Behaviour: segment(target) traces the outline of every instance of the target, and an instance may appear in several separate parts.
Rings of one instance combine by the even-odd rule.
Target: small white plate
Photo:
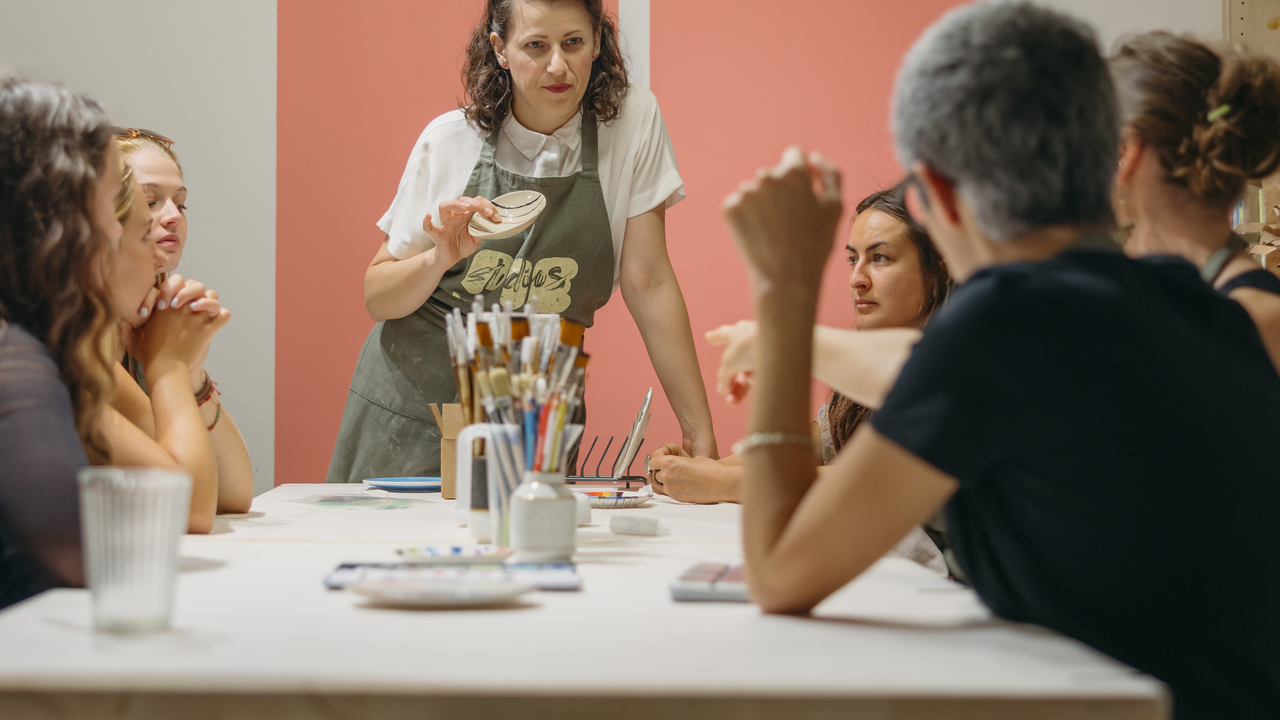
[[[481,239],[503,239],[516,235],[529,227],[546,207],[546,197],[535,191],[515,191],[490,200],[498,209],[501,222],[494,222],[478,214],[473,215],[469,223],[472,236]]]
[[[501,579],[445,579],[399,581],[391,580],[377,580],[361,581],[348,586],[349,590],[365,597],[374,605],[393,607],[439,608],[489,606],[509,603],[534,589],[531,584]]]
[[[387,477],[385,478],[368,478],[363,481],[365,485],[394,492],[439,492],[441,488],[441,479],[437,477]]]

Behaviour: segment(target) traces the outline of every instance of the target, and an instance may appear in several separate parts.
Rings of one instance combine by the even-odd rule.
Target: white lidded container
[[[567,487],[564,473],[526,472],[523,481],[511,496],[511,545],[516,563],[571,561],[576,547],[576,535],[578,503],[574,495]]]

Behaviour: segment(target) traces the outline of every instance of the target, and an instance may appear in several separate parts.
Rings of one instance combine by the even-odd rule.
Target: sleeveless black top
[[[1263,269],[1259,269],[1246,272],[1228,281],[1221,287],[1216,290],[1221,294],[1226,295],[1235,289],[1243,287],[1252,288],[1280,295],[1280,278],[1271,272]]]

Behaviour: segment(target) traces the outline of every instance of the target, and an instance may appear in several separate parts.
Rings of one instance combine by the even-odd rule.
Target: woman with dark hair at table
[[[891,191],[879,190],[859,202],[845,249],[850,267],[849,286],[857,330],[862,333],[885,328],[921,329],[943,304],[952,285],[944,262],[924,229],[913,223],[901,201]],[[686,503],[738,502],[743,469],[741,456],[735,454],[719,460],[692,457],[677,444],[671,442],[657,449],[649,461],[649,478],[655,492]],[[830,465],[857,428],[871,417],[873,410],[833,390],[812,425],[821,465]],[[896,553],[944,575],[950,573],[945,560],[945,528],[940,517],[920,528],[915,528],[893,548]],[[707,336],[715,344],[732,337],[736,343],[750,343],[756,332],[756,322],[746,321],[712,330]],[[816,352],[826,352],[838,363],[838,349],[821,347]],[[823,346],[824,335],[815,332],[815,344]]]
[[[1116,201],[1126,252],[1134,256],[1171,255],[1183,258],[1201,268],[1202,278],[1243,306],[1255,323],[1274,364],[1280,367],[1280,277],[1258,266],[1245,241],[1233,232],[1230,213],[1251,180],[1267,177],[1280,168],[1280,62],[1240,47],[1219,51],[1194,40],[1160,31],[1123,38],[1110,62],[1125,128],[1117,178]]]

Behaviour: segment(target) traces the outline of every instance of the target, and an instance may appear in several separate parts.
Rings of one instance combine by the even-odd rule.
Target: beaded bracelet
[[[216,412],[215,417],[211,425],[210,424],[207,428],[208,431],[212,432],[218,423],[223,413],[222,407],[220,403],[216,403]]]
[[[205,381],[200,391],[196,395],[197,406],[200,407],[207,403],[215,394],[220,396],[221,394],[216,385],[206,371],[205,376]]]
[[[748,450],[764,446],[783,445],[799,445],[809,447],[813,447],[813,439],[809,434],[795,433],[769,432],[757,432],[748,436],[732,446],[733,454],[740,454]]]

